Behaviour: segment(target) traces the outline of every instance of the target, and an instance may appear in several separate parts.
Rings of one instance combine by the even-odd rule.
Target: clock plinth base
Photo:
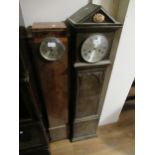
[[[76,119],[73,125],[73,131],[71,141],[76,141],[90,138],[95,137],[96,137],[96,131],[98,124],[98,116],[88,116],[90,117],[85,117],[78,119]]]
[[[97,136],[97,134],[91,134],[93,135],[89,135],[75,138],[73,137],[71,140],[71,142],[80,141],[80,140],[84,140],[92,138],[96,138]]]
[[[51,142],[53,142],[59,140],[65,139],[68,138],[68,126],[66,125],[62,125],[60,126],[49,128],[49,133],[51,138]]]

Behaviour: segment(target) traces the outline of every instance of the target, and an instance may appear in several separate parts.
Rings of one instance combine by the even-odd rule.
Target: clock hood
[[[104,28],[111,27],[118,28],[122,27],[122,24],[114,19],[101,5],[99,5],[88,3],[90,4],[88,4],[80,9],[67,19],[67,23],[68,21],[73,27],[78,28],[91,27],[103,27],[101,28],[106,27]],[[105,20],[102,22],[98,23],[93,21],[93,20],[94,15],[98,14],[99,14],[104,16]]]

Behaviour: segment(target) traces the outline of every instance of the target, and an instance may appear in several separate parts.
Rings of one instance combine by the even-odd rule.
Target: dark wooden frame
[[[95,103],[98,108],[97,112],[92,106],[92,109],[93,113],[87,116],[81,115],[81,117],[77,116],[76,114],[78,106],[81,106],[81,113],[83,113],[84,114],[86,109],[88,105],[87,103],[82,103],[83,105],[80,104],[78,100],[79,96],[78,95],[79,88],[78,75],[81,71],[85,72],[85,77],[87,73],[95,72],[92,74],[99,72],[103,74],[103,78],[100,79],[100,83],[101,87],[102,88],[104,84],[104,73],[109,65],[112,63],[109,59],[110,51],[104,59],[97,63],[92,64],[83,61],[80,56],[80,51],[82,42],[90,35],[95,34],[106,34],[112,46],[112,44],[115,32],[117,30],[122,27],[122,24],[118,22],[105,11],[101,6],[92,4],[89,3],[89,4],[83,7],[70,17],[66,20],[70,34],[69,35],[69,62],[71,69],[70,71],[72,76],[71,89],[74,90],[74,94],[73,91],[71,96],[72,96],[70,100],[70,116],[71,132],[70,137],[71,141],[81,140],[83,139],[90,138],[96,136],[96,131],[98,124],[99,119],[100,117],[101,109],[103,105],[104,104],[100,102],[101,97],[95,99],[99,101]],[[93,15],[98,12],[102,12],[105,16],[106,17],[106,21],[102,23],[94,23],[90,20]],[[99,92],[98,93],[100,97],[101,92],[101,88]],[[87,10],[88,7],[91,10]],[[85,82],[87,83],[87,79]]]

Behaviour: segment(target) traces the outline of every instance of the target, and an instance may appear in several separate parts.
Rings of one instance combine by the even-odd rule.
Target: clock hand
[[[46,54],[48,57],[50,56],[51,52],[51,50],[48,50]]]
[[[97,50],[92,50],[90,55],[90,59],[89,57],[90,61],[92,61],[95,55],[96,51]]]

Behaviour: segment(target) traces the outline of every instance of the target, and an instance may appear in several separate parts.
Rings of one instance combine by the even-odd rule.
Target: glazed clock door
[[[46,38],[41,42],[40,47],[40,53],[42,57],[46,60],[51,61],[55,61],[61,59],[61,58],[63,55],[65,50],[65,46],[64,45],[61,41],[61,40],[55,37],[48,37]]]
[[[82,46],[81,51],[81,55],[83,59],[87,62],[94,63],[102,60],[103,59],[104,59],[108,52],[109,46],[110,45],[108,41],[108,40],[105,35],[101,35],[97,34],[99,35],[92,35],[85,40]]]

